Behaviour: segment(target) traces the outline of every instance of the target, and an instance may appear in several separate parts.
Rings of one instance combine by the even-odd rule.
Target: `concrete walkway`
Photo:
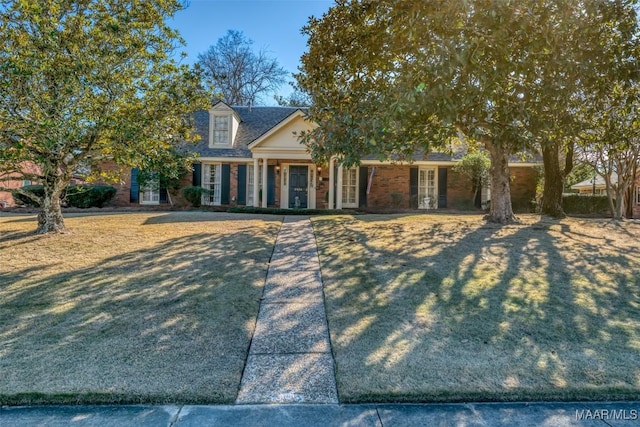
[[[274,403],[338,403],[334,371],[334,363],[330,346],[317,246],[309,217],[287,216],[283,221],[270,262],[256,326],[236,403],[241,404]]]

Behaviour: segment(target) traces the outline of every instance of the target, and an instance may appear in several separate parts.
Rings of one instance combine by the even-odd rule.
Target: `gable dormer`
[[[238,130],[239,124],[241,120],[237,113],[230,106],[219,100],[209,111],[209,148],[232,148]]]

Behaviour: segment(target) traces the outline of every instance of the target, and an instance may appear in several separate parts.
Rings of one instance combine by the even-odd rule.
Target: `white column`
[[[263,208],[267,208],[267,175],[268,163],[268,159],[264,158],[263,160],[262,179],[262,206]]]
[[[255,207],[259,207],[259,161],[256,157],[254,160],[253,171],[253,206]]]
[[[343,173],[343,166],[339,164],[337,172],[337,190],[336,199],[337,197],[336,205],[336,209],[342,210],[341,209],[343,208],[342,203],[342,195]]]
[[[329,162],[329,183],[328,192],[329,190],[328,207],[330,209],[334,209],[335,205],[335,199],[334,201],[335,195],[334,191],[335,185],[335,175],[334,171],[335,161],[332,157]]]

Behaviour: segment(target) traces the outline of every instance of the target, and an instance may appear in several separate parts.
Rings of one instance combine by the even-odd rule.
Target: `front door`
[[[308,166],[289,166],[289,208],[297,209],[298,208],[306,209],[308,200]]]

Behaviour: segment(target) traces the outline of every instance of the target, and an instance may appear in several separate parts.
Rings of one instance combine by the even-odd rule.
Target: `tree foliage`
[[[253,41],[247,38],[241,31],[229,30],[226,35],[222,37],[204,53],[198,55],[198,63],[204,70],[207,83],[212,90],[216,91],[216,99],[222,100],[230,105],[248,105],[260,103],[263,95],[275,91],[285,82],[288,72],[278,64],[277,59],[269,57],[264,48],[255,53],[252,47]]]
[[[294,91],[292,92],[286,97],[279,95],[274,96],[275,100],[279,106],[294,107],[307,107],[311,106],[311,97],[307,94],[294,86]]]
[[[604,55],[588,55],[593,50],[598,52],[607,28],[614,34],[625,31],[633,10],[621,1],[519,0],[453,0],[445,2],[433,0],[340,0],[320,19],[312,17],[303,31],[309,35],[308,52],[303,55],[301,73],[296,76],[302,89],[311,95],[313,103],[308,115],[320,125],[304,138],[315,158],[325,159],[334,156],[347,165],[357,163],[363,155],[376,155],[381,159],[407,159],[417,151],[441,148],[455,135],[469,144],[480,144],[490,153],[492,201],[488,220],[503,223],[517,221],[511,208],[509,161],[512,155],[536,146],[560,143],[563,131],[572,120],[571,108],[579,98],[580,89],[606,68],[606,64],[596,64]],[[580,38],[581,31],[588,31],[588,37]],[[579,76],[586,72],[587,80]]]
[[[600,108],[595,108],[589,103],[581,110],[589,124],[588,128],[580,134],[580,156],[582,160],[592,165],[604,179],[611,212],[614,219],[619,220],[624,218],[628,212],[627,208],[631,200],[630,194],[639,175],[640,165],[640,84],[634,80],[612,86],[605,96],[599,96]]]
[[[18,176],[44,185],[44,195],[38,202],[42,208],[38,220],[38,233],[65,230],[60,208],[60,195],[76,170],[90,167],[94,170],[107,159],[121,166],[134,166],[145,169],[181,141],[191,140],[194,133],[187,113],[207,106],[207,98],[201,88],[199,75],[185,65],[178,65],[172,58],[175,47],[182,43],[177,32],[167,26],[165,20],[183,7],[179,0],[93,0],[79,1],[57,0],[12,1],[3,0],[0,9],[0,37],[3,47],[0,56],[0,174]],[[27,164],[37,165],[37,173],[23,173]]]
[[[484,152],[477,151],[465,154],[453,168],[455,172],[465,175],[473,182],[473,200],[475,201],[479,191],[481,191],[482,187],[488,183],[489,179],[490,160]]]

